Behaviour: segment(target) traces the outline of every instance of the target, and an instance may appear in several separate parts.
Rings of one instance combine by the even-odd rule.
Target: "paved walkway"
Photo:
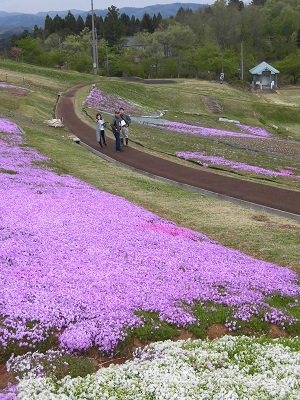
[[[172,183],[204,194],[208,194],[221,199],[225,199],[258,209],[279,214],[285,216],[300,220],[300,191],[289,190],[252,182],[222,175],[199,168],[199,170],[151,155],[131,147],[125,147],[124,151],[120,153],[115,153],[114,140],[107,138],[108,146],[101,149],[96,140],[95,129],[83,122],[77,115],[74,109],[73,103],[74,95],[79,88],[87,85],[80,85],[65,93],[61,94],[56,109],[56,118],[63,118],[64,125],[68,129],[93,151],[99,151],[104,158],[113,159],[115,162],[124,164],[136,170],[142,171],[148,175],[158,177],[163,180],[172,181]]]

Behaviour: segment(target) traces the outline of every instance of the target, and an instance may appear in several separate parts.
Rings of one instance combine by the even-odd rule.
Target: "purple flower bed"
[[[139,114],[140,112],[138,108],[113,95],[106,93],[99,89],[95,88],[90,90],[89,94],[83,102],[82,105],[87,106],[91,108],[99,109],[106,112],[113,113],[121,107],[125,109],[127,114]]]
[[[26,88],[21,87],[13,85],[0,83],[0,88],[15,89],[16,89],[23,92],[29,92],[32,91]]]
[[[231,161],[226,159],[222,157],[212,156],[207,156],[201,152],[176,152],[175,155],[186,160],[191,159],[200,160],[196,162],[203,164],[204,167],[208,167],[207,161],[213,165],[219,165],[228,166],[233,169],[237,169],[239,170],[252,172],[258,174],[262,174],[275,177],[280,176],[292,176],[293,178],[300,179],[300,176],[295,175],[292,167],[285,167],[285,169],[281,169],[278,171],[274,171],[259,167],[248,165],[244,163]]]
[[[21,134],[21,132],[17,125],[12,122],[9,120],[0,118],[0,134],[1,132],[8,133]],[[11,138],[9,139],[13,141],[16,140],[19,142],[21,142],[21,137],[15,136],[14,136],[12,140]]]
[[[252,128],[244,125],[240,128],[247,131],[251,133],[240,132],[226,131],[218,129],[203,127],[195,125],[191,125],[183,123],[168,121],[160,122],[158,119],[157,123],[151,123],[143,122],[145,125],[177,132],[186,134],[208,136],[222,136],[220,137],[228,136],[232,137],[255,138],[262,138],[272,137],[269,133],[262,129],[258,128]]]
[[[289,269],[252,258],[238,251],[231,250],[211,240],[203,234],[183,228],[121,198],[101,191],[71,176],[58,176],[49,169],[34,164],[48,159],[25,147],[19,147],[23,139],[17,127],[6,120],[0,120],[0,156],[1,163],[0,180],[0,258],[1,262],[0,277],[0,343],[4,348],[15,341],[20,346],[32,346],[56,332],[59,336],[60,346],[68,351],[83,350],[95,345],[102,351],[111,352],[120,341],[124,340],[126,329],[141,324],[140,319],[133,313],[138,310],[157,311],[162,319],[183,327],[194,321],[194,317],[182,303],[193,305],[195,301],[208,301],[233,307],[239,318],[247,320],[259,310],[266,319],[285,324],[293,322],[279,310],[271,308],[265,302],[273,293],[297,297],[300,293],[297,275]]]
[[[260,137],[271,137],[271,134],[270,134],[265,130],[261,128],[248,126],[247,125],[237,124],[235,125],[237,126],[242,130],[249,132],[254,135]]]

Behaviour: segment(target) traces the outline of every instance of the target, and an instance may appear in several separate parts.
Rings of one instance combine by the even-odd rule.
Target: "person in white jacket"
[[[100,113],[97,113],[96,118],[96,139],[100,145],[102,147],[103,147],[102,142],[103,140],[103,143],[106,147],[106,139],[105,126],[106,124]]]

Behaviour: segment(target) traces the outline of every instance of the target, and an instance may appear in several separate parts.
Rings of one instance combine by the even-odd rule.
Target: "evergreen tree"
[[[131,18],[131,26],[133,27],[133,31],[134,33],[138,33],[140,30],[140,21],[139,19],[134,17],[133,15]]]
[[[155,13],[153,16],[153,25],[154,31],[159,27],[162,20],[162,17],[160,13],[158,13],[157,17]]]
[[[177,12],[176,17],[175,15],[175,20],[180,23],[187,24],[188,24],[188,20],[189,22],[193,13],[191,9],[185,9],[182,7],[180,7]]]
[[[46,32],[46,34],[47,36],[55,32],[55,26],[52,18],[47,14],[46,18],[45,19],[44,29]]]
[[[39,27],[36,25],[35,24],[32,36],[35,38],[39,38],[44,40],[45,38],[45,30],[44,30],[40,27]]]
[[[120,40],[125,33],[125,30],[119,18],[119,11],[116,7],[112,5],[112,6],[108,8],[108,12],[104,20],[104,37],[110,46],[118,45]]]
[[[89,29],[91,32],[92,28],[92,15],[88,13],[85,21],[85,27]]]
[[[94,19],[94,23],[97,34],[97,35],[99,38],[103,38],[104,36],[104,29],[103,24],[104,22],[102,16],[96,16],[95,14]]]
[[[64,25],[67,32],[72,33],[77,33],[77,23],[75,18],[73,14],[69,11],[68,10],[68,14],[65,16],[64,21]]]
[[[152,20],[150,15],[148,13],[144,13],[143,17],[141,21],[140,30],[143,31],[151,33],[155,32],[154,31],[153,20]]]
[[[78,33],[82,32],[85,27],[85,24],[82,17],[79,15],[77,18],[76,24],[77,26],[76,33]]]
[[[131,24],[131,21],[128,15],[124,13],[122,13],[120,17],[120,20],[123,26],[124,30],[126,36],[131,36],[135,33],[134,28]]]
[[[56,33],[61,32],[63,31],[65,27],[65,23],[64,19],[62,19],[58,14],[54,17],[53,22],[53,26],[54,28],[52,33]]]
[[[245,7],[244,2],[240,0],[229,0],[228,2],[228,6],[232,6],[237,8],[240,11]]]

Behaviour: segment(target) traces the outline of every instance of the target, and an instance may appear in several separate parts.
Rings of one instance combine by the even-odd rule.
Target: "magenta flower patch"
[[[211,240],[203,234],[183,228],[121,198],[101,191],[86,183],[67,175],[59,176],[47,168],[35,165],[37,161],[48,161],[32,149],[18,146],[23,140],[18,128],[6,120],[0,120],[1,131],[5,133],[0,135],[0,264],[0,345],[5,347],[14,342],[21,346],[33,346],[54,333],[58,335],[60,346],[68,351],[83,350],[96,345],[102,352],[111,352],[119,342],[124,340],[126,330],[142,323],[134,311],[145,310],[157,312],[162,319],[182,327],[194,322],[194,317],[186,306],[198,301],[209,301],[236,309],[236,318],[247,320],[259,310],[266,320],[286,324],[294,322],[279,310],[269,307],[266,300],[275,293],[296,298],[300,293],[297,275],[289,269],[252,258],[238,251],[231,250]]]
[[[30,92],[32,91],[26,88],[21,87],[9,84],[0,83],[0,88],[9,89],[16,89],[20,92]]]
[[[127,113],[131,114],[135,114],[140,113],[137,107],[111,94],[108,94],[97,88],[94,88],[90,90],[89,94],[86,98],[82,104],[83,106],[87,106],[91,108],[99,109],[106,112],[113,113],[121,107],[125,109]]]
[[[227,166],[235,170],[247,171],[252,172],[256,174],[260,174],[277,177],[280,176],[292,176],[293,178],[300,179],[300,176],[295,175],[293,167],[287,167],[278,171],[274,171],[259,167],[249,165],[244,163],[231,161],[226,159],[222,157],[212,156],[206,156],[205,153],[199,152],[176,152],[175,155],[186,160],[191,159],[195,159],[200,164],[205,167],[209,167],[208,161],[212,165],[220,165]]]
[[[20,134],[21,132],[17,125],[9,120],[0,118],[0,132],[7,133],[11,133]]]
[[[218,129],[199,126],[176,122],[169,121],[165,121],[161,122],[157,119],[157,123],[149,123],[143,122],[144,125],[176,132],[186,134],[205,136],[218,136],[222,137],[227,136],[233,137],[254,138],[261,138],[272,137],[269,133],[262,129],[256,128],[252,128],[244,125],[240,125],[241,132],[226,131]],[[242,132],[244,131],[249,132],[249,133]]]
[[[236,126],[237,126],[242,130],[249,132],[253,135],[259,137],[271,137],[271,135],[265,130],[261,128],[255,127],[251,127],[246,125],[240,124],[236,124]]]

